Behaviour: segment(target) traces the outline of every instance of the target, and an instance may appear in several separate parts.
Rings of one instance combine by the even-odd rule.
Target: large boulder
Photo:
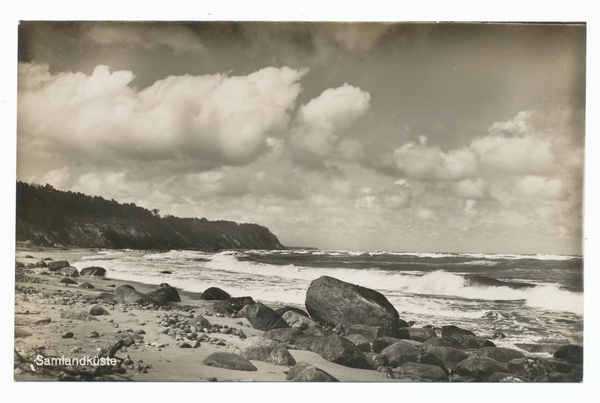
[[[466,334],[457,333],[453,333],[449,339],[457,342],[462,348],[467,349],[479,349],[485,347],[496,347],[494,343],[491,341],[482,337]]]
[[[212,307],[217,310],[223,311],[228,314],[233,314],[238,312],[248,305],[252,305],[256,303],[251,296],[245,296],[243,297],[232,297],[222,300],[218,300],[217,302],[213,303]]]
[[[475,334],[471,331],[452,325],[447,325],[449,326],[442,326],[441,331],[442,329],[442,337],[445,338],[450,338],[452,334],[458,333],[456,334],[470,335],[475,336]]]
[[[481,381],[488,379],[493,374],[497,372],[507,372],[506,365],[501,364],[490,358],[478,356],[471,356],[457,364],[455,370],[456,374],[467,377],[471,377]]]
[[[90,310],[90,314],[95,316],[99,316],[110,315],[110,314],[103,306],[99,305],[94,305]]]
[[[106,274],[106,270],[104,269],[105,268],[92,266],[93,267],[87,267],[82,269],[80,273],[81,276],[105,276]]]
[[[324,371],[312,365],[305,362],[299,362],[291,368],[287,375],[286,380],[296,382],[339,382],[336,378]]]
[[[486,347],[479,349],[476,353],[476,355],[491,358],[500,363],[507,363],[514,359],[523,358],[524,354],[517,350],[507,348],[497,347]]]
[[[308,337],[302,338],[297,341],[296,348],[302,350],[306,350],[314,352],[320,355],[328,361],[353,368],[372,369],[372,368],[363,352],[355,345],[344,337],[334,335],[324,337]]]
[[[382,350],[381,354],[387,357],[390,366],[395,368],[400,366],[406,362],[418,362],[420,358],[420,350],[412,345],[402,341],[398,341]]]
[[[231,295],[223,290],[217,287],[210,287],[203,292],[201,298],[204,300],[225,300],[231,297]]]
[[[401,340],[396,338],[390,337],[381,337],[379,338],[378,338],[372,342],[372,351],[376,353],[380,353],[386,348],[400,341]]]
[[[299,338],[306,337],[303,331],[297,327],[293,327],[291,328],[278,328],[269,330],[264,333],[263,337],[283,343],[291,344],[295,344]]]
[[[215,352],[206,357],[203,363],[204,365],[221,368],[233,370],[248,371],[257,371],[257,368],[248,360],[240,355],[232,353],[224,352]]]
[[[58,261],[52,261],[48,263],[48,270],[52,272],[54,272],[66,267],[70,266],[69,262],[67,261],[62,260]]]
[[[445,363],[446,367],[450,366],[446,363],[459,363],[470,356],[462,350],[450,347],[440,346],[431,347],[425,351],[438,357]]]
[[[323,323],[336,325],[341,324],[346,328],[355,324],[373,326],[380,326],[394,330],[399,327],[399,314],[390,302],[380,293],[374,290],[345,282],[328,276],[322,276],[312,282],[307,291],[305,305],[310,316]]]
[[[346,338],[358,347],[361,351],[366,352],[371,352],[372,350],[370,341],[364,336],[360,334],[350,334],[346,336]]]
[[[159,301],[163,306],[167,302],[181,302],[181,298],[177,290],[164,282],[159,289],[151,292],[147,294],[149,296],[153,299]]]
[[[583,347],[575,345],[563,345],[556,350],[553,355],[555,359],[556,358],[564,360],[572,363],[579,364],[583,364]]]
[[[65,267],[58,270],[58,272],[65,276],[70,277],[79,277],[79,274],[78,269],[72,266],[67,266],[69,267]]]
[[[434,329],[430,328],[419,328],[408,327],[404,328],[400,328],[396,330],[396,338],[401,339],[415,340],[417,341],[424,342],[432,338],[436,337],[436,333]]]
[[[452,339],[443,338],[439,337],[434,337],[436,338],[431,338],[423,342],[422,349],[427,350],[434,347],[449,347],[457,349],[463,349],[462,345],[456,341]]]
[[[416,377],[422,379],[438,382],[447,382],[448,378],[447,374],[438,366],[412,362],[407,362],[403,364],[398,368],[394,370],[394,373]]]
[[[258,337],[254,336],[249,339],[247,344],[243,352],[243,356],[248,360],[252,360],[268,362],[277,365],[290,366],[294,366],[296,362],[292,355],[289,352],[282,343],[263,337]]]
[[[541,358],[533,357],[525,357],[511,360],[507,364],[507,370],[504,371],[528,380],[533,381],[545,382],[548,381],[548,374],[555,372],[555,367],[549,362]]]
[[[147,303],[154,303],[158,302],[149,296],[135,290],[130,286],[124,285],[117,288],[116,289],[113,295],[113,301],[117,303],[136,303],[140,304]]]
[[[367,358],[368,363],[374,368],[372,369],[376,369],[379,367],[387,367],[389,364],[387,357],[379,353],[369,352],[365,352],[365,355]]]
[[[252,305],[245,306],[238,314],[238,316],[247,318],[253,328],[265,331],[277,328],[285,328],[290,326],[272,309],[259,302]]]

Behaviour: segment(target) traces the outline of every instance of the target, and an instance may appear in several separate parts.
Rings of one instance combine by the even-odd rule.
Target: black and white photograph
[[[15,382],[200,382],[485,383],[584,383],[584,235],[586,124],[586,48],[588,27],[585,21],[398,21],[40,20],[18,21],[16,128],[15,256],[13,377]]]

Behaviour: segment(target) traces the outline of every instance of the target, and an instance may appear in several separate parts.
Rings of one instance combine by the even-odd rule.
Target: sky
[[[257,223],[268,227],[284,245],[346,250],[501,253],[582,254],[583,233],[586,77],[586,26],[581,24],[226,22],[181,23],[165,22],[29,22],[21,22],[18,32],[17,179],[161,210],[159,214]]]

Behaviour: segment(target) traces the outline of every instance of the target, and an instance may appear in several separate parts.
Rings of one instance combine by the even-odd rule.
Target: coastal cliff
[[[228,221],[210,221],[204,218],[180,218],[172,216],[161,217],[156,210],[151,211],[131,203],[123,204],[96,196],[89,196],[79,193],[58,191],[49,185],[41,186],[24,183],[19,181],[17,185],[16,200],[16,241],[28,241],[41,246],[52,246],[98,248],[165,249],[195,249],[211,251],[225,249],[285,249],[275,235],[267,228],[256,224],[240,223]]]

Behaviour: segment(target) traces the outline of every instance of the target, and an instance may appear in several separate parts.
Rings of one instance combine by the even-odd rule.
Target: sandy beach
[[[25,293],[16,291],[15,306],[15,350],[23,355],[31,355],[32,349],[42,347],[47,356],[78,358],[97,355],[99,349],[115,343],[119,334],[129,331],[144,337],[135,345],[121,350],[115,355],[122,358],[128,357],[134,363],[131,368],[120,374],[110,374],[109,381],[148,381],[159,382],[182,381],[188,382],[205,381],[257,381],[266,382],[285,381],[290,367],[259,361],[250,361],[258,370],[253,372],[218,368],[201,364],[205,358],[216,352],[241,353],[253,336],[261,336],[264,332],[252,328],[247,319],[220,317],[209,314],[202,315],[213,325],[242,330],[246,337],[219,333],[217,337],[224,345],[201,342],[198,348],[180,348],[174,338],[161,332],[163,326],[159,324],[165,315],[198,315],[215,301],[203,301],[198,293],[180,292],[181,302],[172,304],[170,311],[163,308],[157,310],[119,304],[102,304],[110,315],[95,316],[96,320],[64,319],[65,312],[88,312],[97,302],[82,300],[85,296],[95,297],[104,292],[112,292],[121,285],[128,284],[143,293],[156,290],[157,286],[111,279],[109,272],[106,277],[74,277],[78,283],[89,282],[95,288],[89,289],[59,283],[63,276],[54,274],[43,275],[44,268],[28,269],[26,275],[35,282],[16,282],[17,287],[29,288]],[[351,368],[329,362],[314,352],[289,349],[296,362],[303,361],[313,365],[330,374],[340,381],[363,382],[410,381],[409,377],[389,378],[386,373],[369,370]],[[85,249],[48,249],[44,250],[19,248],[16,254],[16,260],[25,264],[38,262],[42,259],[63,260],[73,263],[97,252]],[[54,381],[60,378],[55,375],[46,375],[18,368],[13,376],[16,381]],[[74,335],[70,338],[63,338],[69,331]],[[88,337],[93,332],[98,332],[98,337]]]

